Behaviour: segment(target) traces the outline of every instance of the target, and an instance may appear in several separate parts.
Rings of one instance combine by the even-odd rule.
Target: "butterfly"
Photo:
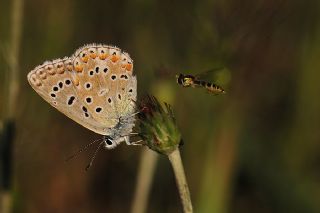
[[[133,61],[128,54],[116,47],[102,44],[89,44],[78,49],[72,56],[45,62],[41,65],[34,68],[27,76],[29,82],[33,89],[46,101],[65,115],[86,128],[94,132],[104,136],[102,141],[99,146],[103,145],[107,149],[113,149],[122,142],[131,145],[129,138],[135,121],[135,106],[137,94],[137,81],[136,77],[133,73]]]

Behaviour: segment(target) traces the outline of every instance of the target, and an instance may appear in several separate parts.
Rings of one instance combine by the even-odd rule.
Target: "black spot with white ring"
[[[92,102],[92,98],[90,97],[88,97],[85,99],[88,104],[91,104]]]
[[[82,109],[84,112],[88,112],[88,111],[87,107],[83,106],[82,105]]]
[[[112,80],[116,80],[116,75],[112,75],[111,78]]]
[[[65,82],[65,83],[68,87],[71,83],[71,80],[70,79],[66,79]]]
[[[67,103],[70,107],[74,102],[75,100],[75,97],[74,96],[70,96]]]
[[[87,108],[84,106],[82,106],[82,110],[85,112],[88,112]]]
[[[102,110],[102,108],[100,107],[98,107],[94,110],[98,113],[100,113]]]
[[[56,86],[54,86],[53,89],[53,91],[58,91],[60,89]]]
[[[123,74],[120,76],[120,78],[125,79],[127,80],[128,78],[128,76]]]
[[[87,82],[86,84],[85,82],[85,88],[89,90],[91,87],[92,86],[91,83]]]

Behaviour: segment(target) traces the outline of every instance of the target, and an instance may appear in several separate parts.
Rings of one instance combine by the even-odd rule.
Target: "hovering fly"
[[[177,75],[176,76],[177,83],[183,87],[188,87],[197,88],[195,87],[201,88],[205,88],[207,91],[208,92],[212,94],[217,95],[225,93],[225,90],[220,86],[211,82],[204,80],[199,79],[199,77],[197,76],[192,75],[188,74],[181,74],[181,73]]]

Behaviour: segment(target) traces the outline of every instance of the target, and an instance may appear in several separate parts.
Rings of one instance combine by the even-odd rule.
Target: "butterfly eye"
[[[106,140],[107,145],[112,145],[114,143],[109,139]]]
[[[105,148],[110,149],[112,149],[116,147],[116,143],[110,138],[106,138],[104,142],[105,142]]]

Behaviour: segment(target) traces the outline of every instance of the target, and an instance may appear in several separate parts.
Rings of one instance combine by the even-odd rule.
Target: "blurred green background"
[[[247,0],[159,1],[134,0],[130,1],[103,1],[63,0],[47,1],[33,0],[25,1],[20,12],[21,23],[12,22],[14,0],[1,0],[0,5],[0,118],[2,125],[8,118],[16,124],[13,154],[13,172],[11,192],[14,212],[129,212],[134,190],[140,156],[142,147],[123,145],[114,150],[101,152],[89,172],[83,171],[93,153],[94,147],[66,164],[65,158],[90,142],[101,137],[80,126],[53,108],[32,90],[27,81],[27,73],[43,61],[71,55],[75,49],[85,44],[95,42],[115,45],[128,52],[134,60],[134,70],[138,77],[138,98],[150,93],[172,105],[185,143],[181,150],[195,212],[320,212],[320,71],[320,43],[319,0],[263,0],[251,1]],[[147,212],[181,212],[182,210],[170,165],[164,156],[160,156],[148,202]],[[175,73],[197,74],[222,65],[230,71],[230,80],[218,82],[225,86],[227,94],[222,96],[213,96],[200,89],[183,88],[175,83]],[[17,46],[19,56],[17,69],[19,91],[11,117],[8,108],[10,100],[10,56],[12,49],[13,29],[21,28],[21,44]]]

